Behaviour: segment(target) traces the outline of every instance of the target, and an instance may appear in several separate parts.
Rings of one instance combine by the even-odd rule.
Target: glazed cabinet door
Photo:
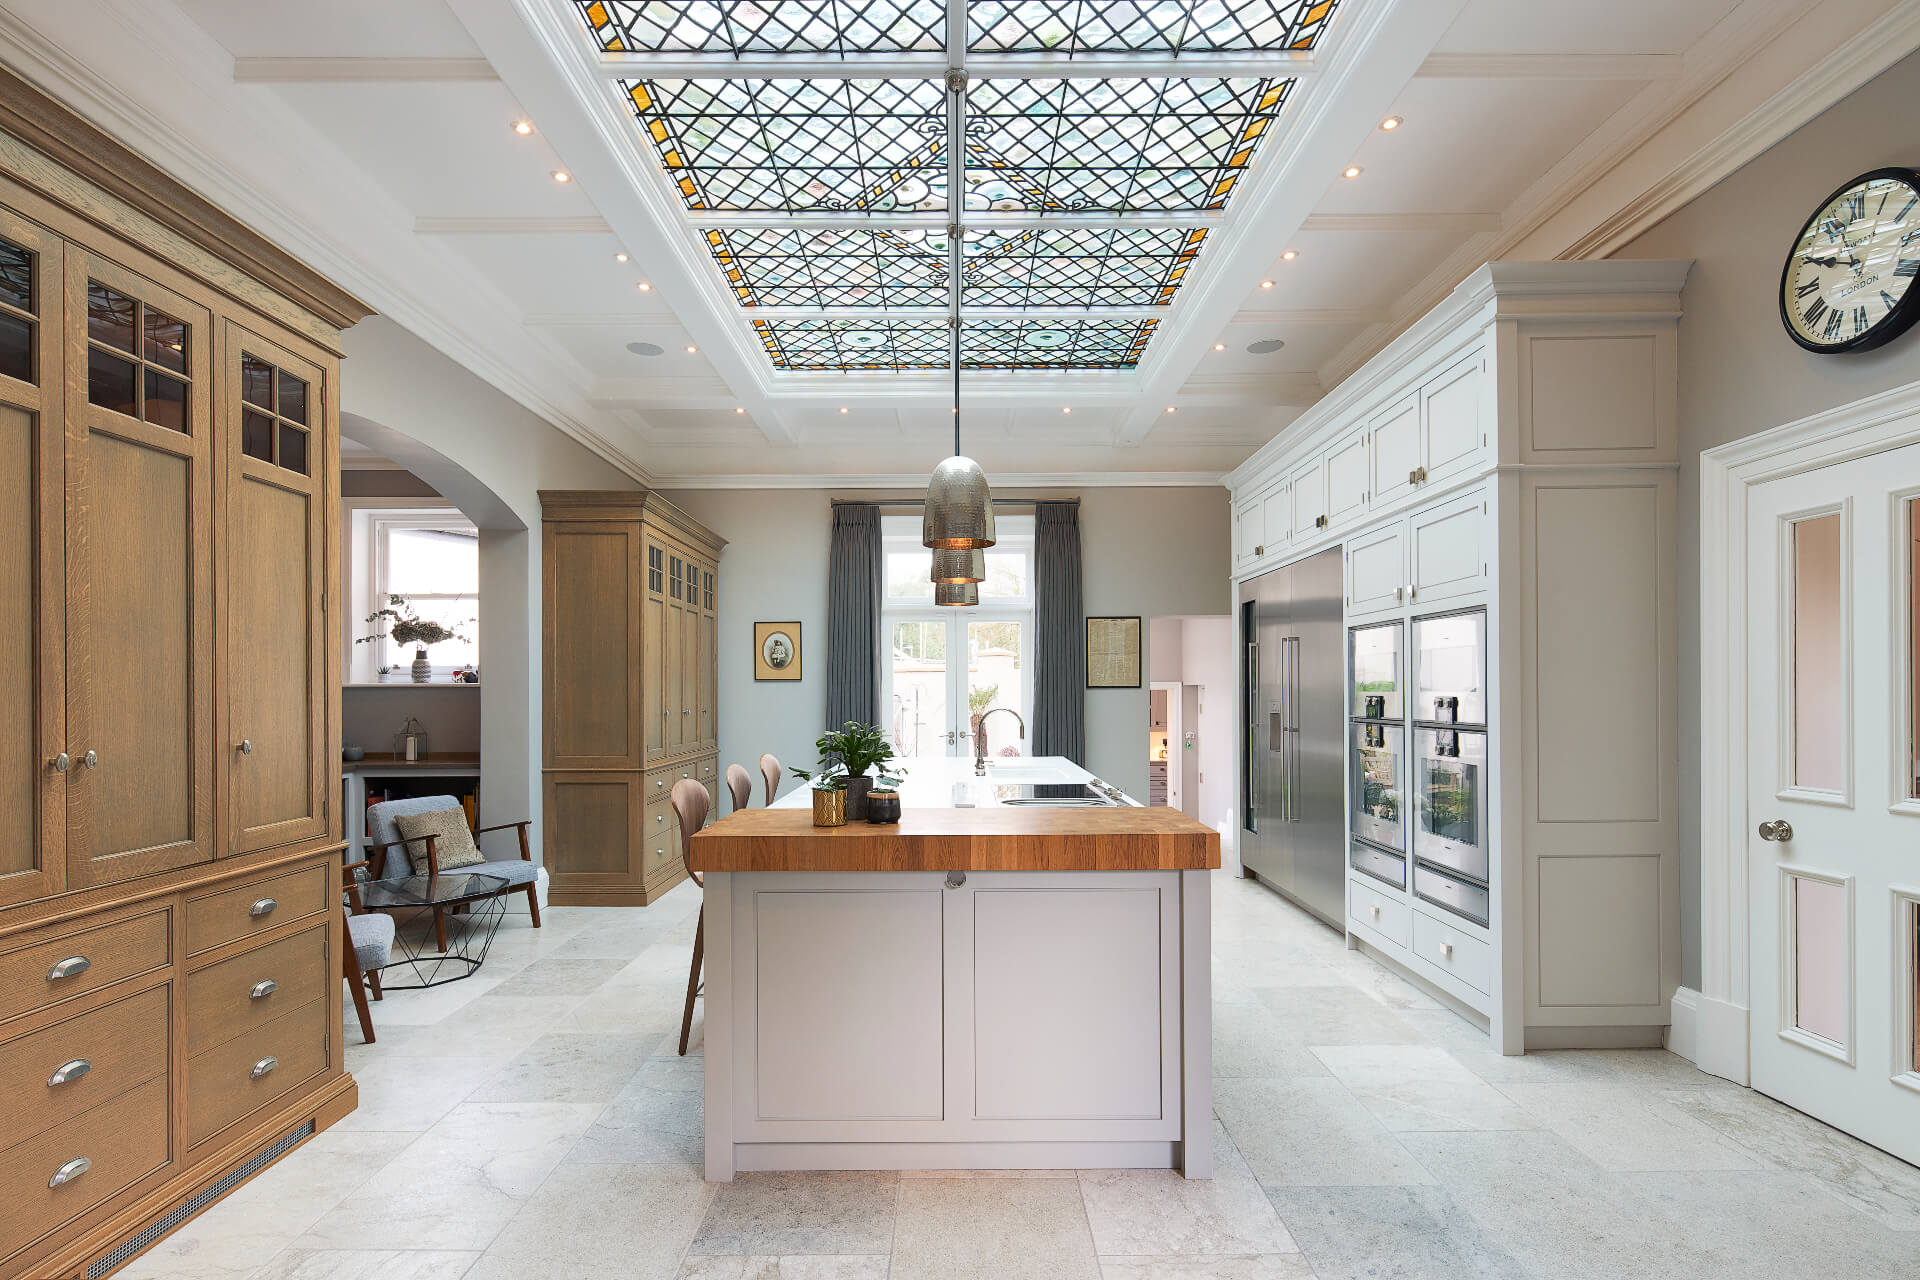
[[[62,243],[57,237],[0,209],[0,906],[50,896],[65,884],[64,838],[67,753],[63,696],[64,505],[60,359],[62,336]]]
[[[329,575],[324,518],[333,475],[320,429],[328,390],[323,369],[227,321],[220,334],[220,434],[226,472],[225,533],[218,554],[222,562],[225,707],[221,710],[227,853],[240,853],[320,836],[326,831],[327,697],[326,629],[320,602]]]
[[[209,860],[214,856],[214,689],[212,364],[208,311],[186,298],[69,245],[64,266],[67,557],[66,656],[68,889],[108,883]]]
[[[698,627],[697,668],[697,712],[699,724],[699,746],[703,754],[717,750],[717,612],[715,606],[717,566],[704,562],[700,569],[701,591],[701,607]]]
[[[640,589],[641,532],[635,523],[616,521],[549,521],[545,527],[546,624],[544,638],[546,761],[551,768],[586,769],[639,768],[642,762],[642,593]]]
[[[645,593],[643,597],[642,690],[645,733],[645,761],[649,766],[668,757],[671,724],[667,711],[667,649],[671,631],[667,587],[668,548],[649,533],[645,538]]]

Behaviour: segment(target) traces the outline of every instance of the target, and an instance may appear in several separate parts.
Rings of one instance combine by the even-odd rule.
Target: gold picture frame
[[[801,623],[793,622],[756,622],[754,626],[755,662],[755,681],[799,681],[802,676]]]
[[[1085,619],[1086,688],[1141,688],[1141,616],[1090,616]]]

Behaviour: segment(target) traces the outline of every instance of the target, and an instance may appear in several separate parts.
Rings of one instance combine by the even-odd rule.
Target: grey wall
[[[482,687],[445,683],[418,685],[398,683],[383,687],[349,686],[342,690],[342,743],[375,753],[393,750],[393,738],[410,716],[418,719],[428,732],[431,753],[472,754],[482,752]],[[490,822],[494,806],[488,804]]]
[[[719,600],[720,762],[752,766],[762,752],[771,751],[785,763],[809,767],[825,713],[824,683],[826,574],[831,498],[897,496],[824,490],[687,490],[668,493],[670,499],[729,540],[723,556]],[[1140,615],[1144,621],[1156,615],[1222,613],[1230,608],[1229,508],[1224,488],[1095,488],[1081,492],[1084,608],[1089,615]],[[1137,797],[1147,794],[1145,671],[1138,690],[1089,690],[1086,694],[1088,769]],[[795,683],[753,681],[751,626],[757,620],[798,620],[803,626],[803,679]],[[1142,665],[1152,667],[1151,645]]]
[[[1920,166],[1920,54],[1907,58],[1627,246],[1616,256],[1642,259],[1695,258],[1685,291],[1680,326],[1680,745],[1682,812],[1682,983],[1697,987],[1700,980],[1699,893],[1699,453],[1720,444],[1920,379],[1920,333],[1911,333],[1876,351],[1857,355],[1818,356],[1798,348],[1781,328],[1776,299],[1783,263],[1799,227],[1827,194],[1858,173],[1890,165]]]

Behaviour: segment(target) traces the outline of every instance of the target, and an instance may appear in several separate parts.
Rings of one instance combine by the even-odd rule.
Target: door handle
[[[1760,823],[1758,829],[1759,837],[1766,841],[1784,843],[1793,840],[1793,829],[1790,823],[1785,820],[1773,820]]]
[[[86,752],[82,758],[85,765],[90,770],[98,767],[99,759],[97,752],[91,749]]]
[[[248,756],[252,754],[254,749],[250,739],[244,739],[238,744],[237,749],[240,754]]]
[[[55,772],[62,774],[67,773],[71,766],[71,760],[69,754],[63,751],[54,756],[50,763]]]

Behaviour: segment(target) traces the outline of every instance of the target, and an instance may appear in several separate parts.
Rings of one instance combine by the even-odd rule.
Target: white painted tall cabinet
[[[1483,926],[1348,866],[1348,939],[1486,1019],[1495,1044],[1507,1054],[1530,1048],[1658,1044],[1669,1022],[1679,963],[1676,622],[1677,328],[1687,261],[1489,264],[1227,478],[1233,496],[1235,584],[1334,545],[1344,546],[1347,625],[1483,607],[1487,612],[1489,923]]]

